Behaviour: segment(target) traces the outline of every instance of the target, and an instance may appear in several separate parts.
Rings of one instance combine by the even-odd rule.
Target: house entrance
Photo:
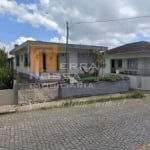
[[[117,69],[122,69],[122,59],[112,59],[111,62],[111,73],[115,73]]]
[[[42,54],[42,63],[43,71],[46,72],[46,56],[45,52],[43,53]]]

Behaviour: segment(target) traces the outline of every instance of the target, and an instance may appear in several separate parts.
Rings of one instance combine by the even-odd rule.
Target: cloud
[[[58,30],[58,26],[56,22],[51,19],[49,18],[51,17],[47,17],[47,15],[42,13],[42,12],[38,10],[38,6],[35,4],[18,4],[16,1],[12,0],[5,0],[0,3],[0,13],[3,14],[7,14],[12,16],[15,17],[18,22],[27,22],[33,25],[34,26],[43,26],[50,30]]]
[[[36,39],[32,37],[24,37],[22,36],[20,37],[13,42],[12,41],[12,45],[17,44],[19,45],[29,40],[31,41],[35,41]]]
[[[122,16],[127,17],[133,17],[137,16],[137,12],[131,7],[130,6],[126,6],[124,7],[119,10],[120,14],[122,14]]]
[[[50,4],[50,0],[40,0],[41,5],[45,6],[44,7],[49,5]]]
[[[0,47],[5,47],[6,51],[9,51],[13,49],[15,44],[18,44],[19,45],[27,41],[28,40],[33,41],[37,40],[35,38],[31,37],[24,37],[22,36],[18,38],[14,41],[9,44],[3,43],[5,42],[0,41]]]
[[[66,41],[66,37],[64,36],[59,37],[61,38],[55,37],[51,38],[50,41],[51,42],[61,43],[65,43]]]
[[[49,40],[55,42],[65,42],[66,30],[66,21],[69,21],[70,28],[69,29],[69,36],[70,42],[74,43],[98,45],[102,45],[110,47],[118,46],[125,43],[132,42],[136,41],[138,36],[145,37],[149,40],[150,29],[149,28],[150,22],[150,18],[145,18],[137,19],[130,21],[109,22],[105,23],[85,24],[77,24],[74,22],[83,21],[87,21],[106,20],[119,18],[140,16],[145,15],[150,15],[149,11],[150,1],[136,0],[121,0],[123,1],[117,0],[102,0],[95,0],[91,2],[91,0],[36,0],[37,3],[32,3],[32,1],[28,4],[18,3],[14,0],[5,0],[0,3],[0,14],[6,14],[11,17],[13,17],[16,21],[29,23],[33,26],[42,26],[49,30],[56,30],[60,35],[60,37],[55,37]]]
[[[51,0],[50,4],[49,5],[49,9],[51,9],[51,13],[56,20],[57,24],[63,29],[65,35],[66,28],[65,25],[65,21],[67,20],[72,23],[70,23],[71,28],[69,30],[69,37],[71,41],[82,44],[102,45],[111,47],[118,46],[122,44],[130,42],[134,42],[137,38],[138,35],[148,31],[149,34],[149,28],[143,27],[138,26],[142,23],[142,24],[146,25],[145,26],[150,23],[150,22],[149,18],[137,19],[131,21],[109,22],[105,23],[85,24],[74,24],[74,22],[83,21],[109,20],[110,19],[140,16],[143,15],[147,15],[149,14],[149,10],[150,2],[146,1],[143,5],[143,0],[138,0],[138,2],[135,0],[132,1],[128,0],[114,0],[113,2],[110,0],[94,0],[91,4],[91,0],[81,0],[83,1],[75,0],[77,1],[71,0],[59,0],[59,2],[54,0]]]

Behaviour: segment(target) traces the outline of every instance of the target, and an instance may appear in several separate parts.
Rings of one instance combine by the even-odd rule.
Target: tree
[[[9,89],[13,87],[13,73],[12,69],[8,66],[7,59],[7,54],[4,47],[2,48],[0,48],[0,90],[3,89]]]
[[[100,72],[103,76],[103,69],[105,65],[105,55],[104,51],[97,49],[92,51],[94,52],[96,58],[95,61],[97,68],[97,73],[98,71],[97,76],[99,77]]]
[[[6,67],[7,65],[7,54],[5,50],[5,47],[1,48],[0,49],[0,68]]]

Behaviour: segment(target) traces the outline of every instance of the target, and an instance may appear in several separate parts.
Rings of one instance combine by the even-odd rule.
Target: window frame
[[[131,59],[127,59],[127,68],[130,69],[138,69],[138,59],[136,58],[129,58]]]
[[[18,55],[16,55],[16,66],[19,67],[20,65],[20,56]]]
[[[28,67],[29,65],[28,61],[29,57],[28,59],[28,54],[26,53],[24,53],[24,67]]]
[[[118,59],[117,62],[117,66],[118,68],[122,68],[123,67],[123,63],[122,59]]]

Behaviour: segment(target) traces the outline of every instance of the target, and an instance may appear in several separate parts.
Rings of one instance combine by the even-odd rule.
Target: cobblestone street
[[[3,115],[0,116],[0,150],[31,150],[69,150],[73,149],[80,150],[140,150],[146,150],[150,149],[149,144],[150,146],[150,100],[132,100],[93,104],[85,106],[55,109],[42,110],[27,112],[13,114]]]

